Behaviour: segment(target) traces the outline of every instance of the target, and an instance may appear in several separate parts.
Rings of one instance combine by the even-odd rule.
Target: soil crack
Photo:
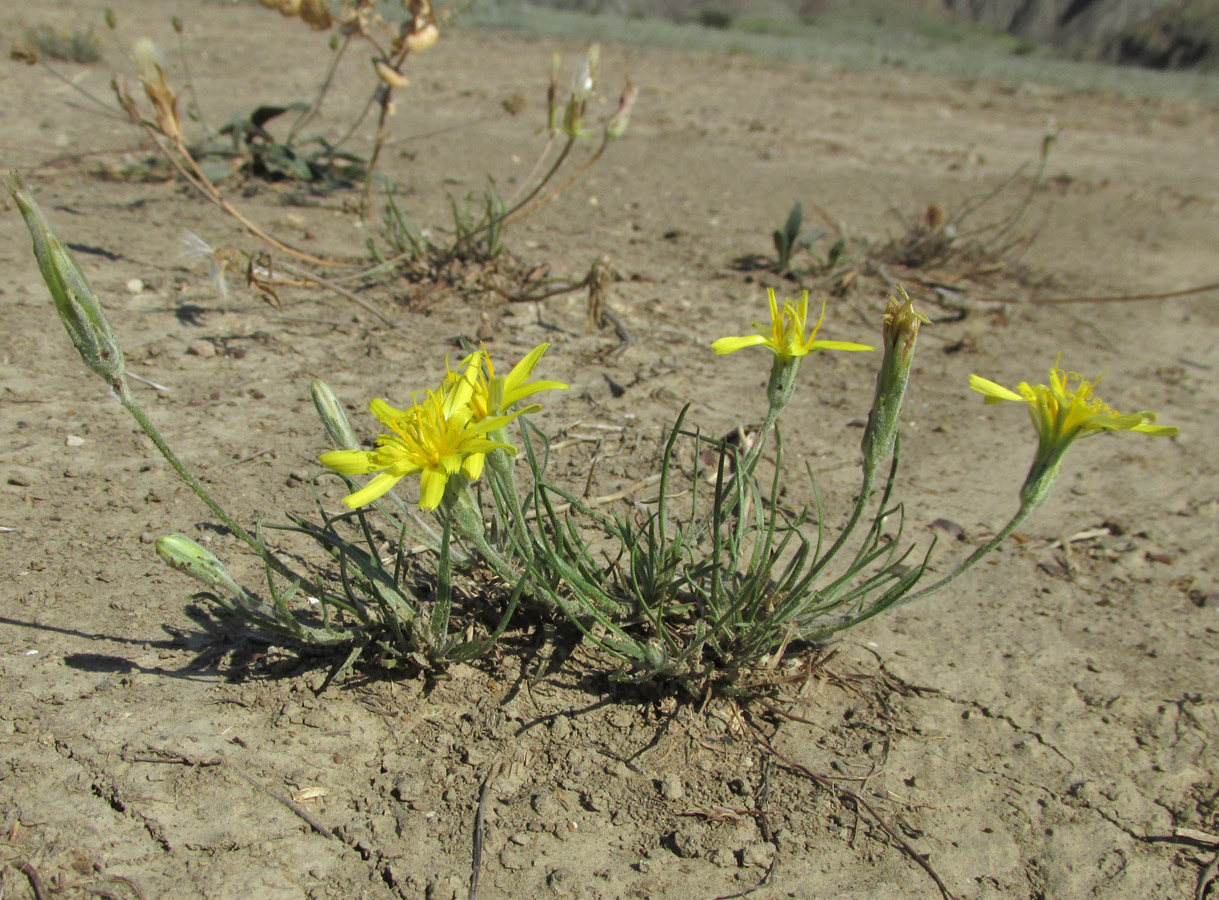
[[[92,793],[110,806],[112,810],[126,818],[136,820],[152,840],[171,856],[176,856],[176,850],[169,839],[163,826],[153,817],[143,812],[126,799],[118,785],[107,776],[103,767],[90,757],[75,750],[63,741],[56,741],[54,745],[60,755],[82,767],[90,779]]]
[[[1041,745],[1052,752],[1073,768],[1077,768],[1077,763],[1060,750],[1056,745],[1045,739],[1043,735],[1034,729],[1021,725],[1011,716],[1005,713],[996,712],[989,707],[975,700],[969,699],[961,699],[941,691],[940,696],[956,704],[967,707],[978,712],[988,719],[994,719],[1004,723],[1017,732],[1029,735]]]

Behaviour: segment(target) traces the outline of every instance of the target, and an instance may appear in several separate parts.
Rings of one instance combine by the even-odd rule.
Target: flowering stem
[[[532,549],[524,511],[520,503],[516,487],[515,466],[503,449],[498,449],[487,455],[487,464],[497,478],[500,489],[497,493],[497,500],[508,505],[507,513],[511,520],[507,525],[512,530],[517,551],[525,557],[526,565],[533,561]],[[507,429],[500,429],[489,434],[491,440],[507,444]]]
[[[816,573],[831,561],[842,547],[858,523],[871,495],[875,479],[875,465],[865,465],[862,483],[849,520],[827,552],[814,563],[812,573]]]
[[[896,605],[903,605],[922,598],[946,586],[968,570],[997,547],[1032,513],[1036,506],[1027,504],[1023,504],[1010,521],[989,541],[976,550],[954,570],[933,584],[901,599]]]
[[[112,386],[117,399],[132,416],[178,475],[187,485],[230,530],[237,537],[253,549],[261,558],[284,576],[295,579],[295,575],[267,549],[265,545],[246,530],[214,499],[203,485],[185,466],[161,436],[141,405],[132,393],[125,379],[119,379]]]

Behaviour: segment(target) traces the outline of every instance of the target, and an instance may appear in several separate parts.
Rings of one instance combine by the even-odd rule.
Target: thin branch
[[[823,775],[817,773],[779,752],[759,730],[749,725],[756,742],[761,749],[781,762],[792,771],[809,779],[824,789],[831,792],[865,810],[906,855],[923,869],[934,882],[945,900],[957,900],[928,861],[926,854],[922,854],[911,844],[861,795]]]

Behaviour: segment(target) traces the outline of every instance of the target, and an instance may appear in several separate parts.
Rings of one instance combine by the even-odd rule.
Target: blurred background
[[[945,39],[968,39],[983,31],[1015,40],[1014,53],[1051,50],[1066,58],[1141,66],[1156,69],[1219,69],[1219,0],[527,0],[529,6],[626,18],[659,18],[718,29],[771,34],[848,18],[869,20],[878,25],[914,27]]]

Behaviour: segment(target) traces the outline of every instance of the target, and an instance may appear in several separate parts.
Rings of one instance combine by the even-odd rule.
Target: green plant
[[[912,602],[952,582],[992,551],[1047,499],[1069,448],[1079,439],[1113,430],[1171,437],[1177,428],[1155,425],[1151,412],[1121,414],[1094,396],[1094,383],[1055,367],[1047,384],[1007,388],[974,375],[969,384],[991,403],[1022,402],[1030,411],[1039,441],[1013,516],[996,534],[933,584],[920,587],[931,551],[903,545],[904,513],[893,495],[899,456],[900,417],[922,318],[906,295],[890,298],[882,324],[883,353],[863,440],[860,487],[843,523],[835,532],[819,502],[801,509],[788,508],[779,420],[799,389],[798,374],[805,358],[826,351],[870,352],[868,345],[817,337],[826,307],[810,328],[807,292],[798,305],[769,293],[770,332],[717,339],[711,347],[719,355],[759,346],[773,355],[766,392],[767,410],[755,443],[746,449],[686,427],[687,406],[670,430],[662,456],[655,509],[640,516],[604,516],[548,477],[546,440],[524,417],[538,409],[536,394],[567,387],[559,382],[531,379],[548,346],[538,345],[505,374],[497,374],[491,354],[476,349],[412,406],[400,410],[377,398],[369,409],[385,429],[372,449],[362,449],[339,403],[322,383],[312,384],[315,406],[335,449],[318,457],[323,466],[348,489],[342,513],[329,513],[322,491],[316,491],[313,515],[289,514],[289,524],[247,529],[196,479],[164,440],[128,386],[122,348],[75,258],[17,178],[9,189],[33,236],[35,255],[63,323],[87,367],[103,379],[191,490],[262,561],[268,585],[265,599],[232,578],[218,558],[181,534],[166,535],[156,545],[163,559],[210,588],[201,595],[259,629],[309,644],[350,646],[340,671],[365,652],[382,665],[436,669],[483,654],[495,645],[520,607],[536,617],[561,616],[608,659],[615,677],[670,683],[689,693],[747,690],[755,678],[765,677],[794,644],[819,644],[897,604]],[[331,567],[301,574],[266,539],[271,531],[311,539],[327,553]],[[684,519],[669,502],[675,481],[688,479],[691,500]],[[705,492],[699,460],[708,449],[714,461],[713,488]],[[415,504],[395,498],[394,488],[419,478]],[[692,450],[690,471],[677,463],[682,441]],[[318,607],[295,603],[304,594]]]
[[[47,25],[37,25],[25,29],[23,43],[25,48],[22,52],[30,55],[32,59],[47,59],[82,64],[91,64],[102,60],[100,44],[91,27],[82,31],[78,29],[57,29]]]
[[[278,138],[266,127],[274,120],[291,112],[303,113],[309,109],[309,104],[298,102],[285,105],[261,105],[245,116],[235,114],[215,134],[190,146],[190,151],[204,173],[214,181],[219,181],[238,168],[247,175],[273,180],[288,179],[315,184],[328,189],[354,185],[367,178],[366,160],[356,154],[343,150],[318,134],[297,142],[290,133],[284,140]]]
[[[822,273],[830,271],[842,264],[850,251],[850,243],[846,235],[840,235],[829,248],[824,257],[812,252],[815,245],[829,235],[826,231],[819,229],[812,229],[802,234],[803,218],[802,205],[798,202],[793,205],[782,228],[774,230],[772,238],[777,254],[777,264],[774,269],[777,274],[785,275],[792,271],[792,256],[800,250],[808,251],[816,263],[816,271]]]
[[[789,268],[792,254],[801,246],[800,235],[803,219],[802,205],[798,201],[791,209],[783,227],[773,232],[773,242],[778,255],[778,263],[777,270],[779,274],[785,274]]]
[[[356,266],[343,277],[356,280],[387,272],[398,262],[413,267],[422,261],[434,274],[451,262],[489,261],[501,253],[504,228],[552,201],[600,159],[610,143],[626,132],[637,89],[628,82],[617,109],[601,129],[601,143],[565,181],[559,179],[576,143],[595,134],[587,120],[588,103],[594,92],[599,49],[595,43],[580,62],[566,97],[559,87],[557,55],[547,96],[546,142],[520,194],[505,202],[493,182],[480,196],[452,201],[452,240],[446,244],[429,238],[442,230],[416,228],[393,197],[393,183],[378,172],[395,95],[410,84],[403,72],[407,59],[430,48],[440,36],[439,27],[452,8],[436,11],[429,0],[405,0],[406,17],[394,26],[377,14],[375,0],[341,0],[335,6],[319,0],[260,0],[260,4],[329,34],[330,60],[313,101],[261,104],[248,115],[234,116],[219,130],[207,127],[192,85],[189,117],[180,114],[178,98],[156,48],[148,41],[137,42],[133,53],[148,112],[120,75],[112,84],[121,106],[187,182],[275,250],[315,267],[337,267],[339,263],[290,246],[240,212],[224,195],[217,183],[237,170],[256,177],[301,180],[325,189],[362,183],[361,213],[366,219],[371,209],[374,184],[384,185],[387,203],[381,214],[383,248],[367,240],[374,266]],[[333,141],[319,134],[301,138],[304,127],[316,117],[338,74],[338,64],[355,40],[371,46],[375,88],[343,135]],[[372,109],[379,110],[375,136],[367,157],[344,148]],[[282,136],[271,133],[270,123],[291,113],[295,117]],[[202,140],[188,140],[191,119],[199,121],[206,133]],[[184,72],[187,61],[179,21],[175,20]],[[316,283],[333,288],[335,283],[315,277]],[[109,13],[107,23],[114,29],[116,18]]]
[[[937,203],[929,204],[924,213],[912,220],[898,214],[904,226],[904,233],[877,249],[875,254],[880,260],[914,268],[942,265],[957,259],[964,259],[976,264],[1001,265],[1013,259],[1035,239],[1040,228],[1025,232],[1017,230],[1028,213],[1044,179],[1047,163],[1058,134],[1052,122],[1047,123],[1036,165],[1026,189],[1019,194],[1014,205],[1003,214],[991,219],[979,221],[986,209],[1011,193],[1028,168],[1028,164],[1022,164],[1009,176],[984,194],[967,200],[950,213]]]

